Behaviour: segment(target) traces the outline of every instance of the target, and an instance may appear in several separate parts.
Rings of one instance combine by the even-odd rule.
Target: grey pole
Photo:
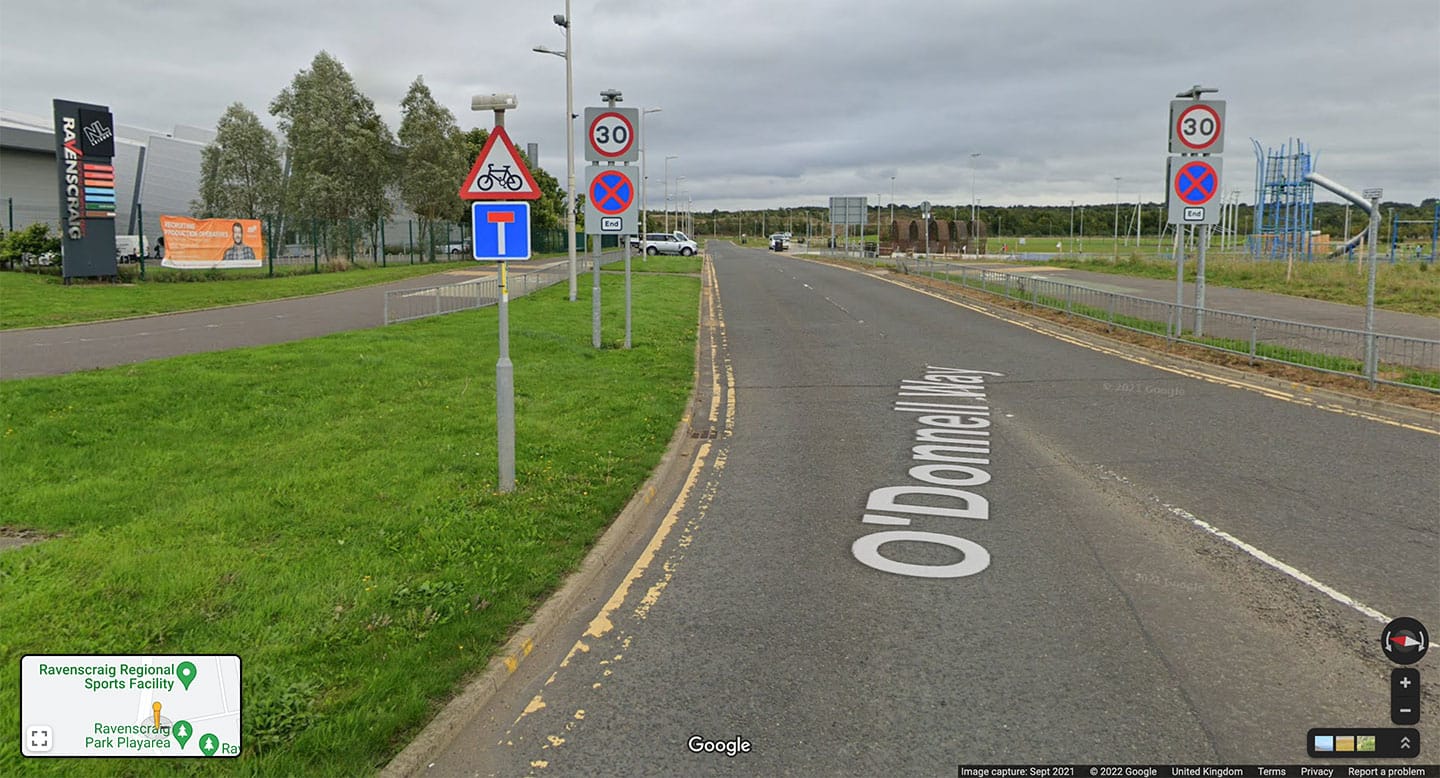
[[[602,244],[601,235],[595,235],[592,250],[592,275],[593,279],[592,288],[592,346],[598,350],[601,346],[601,304],[600,271]]]
[[[628,350],[632,344],[632,295],[631,272],[631,249],[630,242],[626,236],[621,236],[624,243],[625,281],[625,325],[624,348]]]
[[[1364,197],[1318,173],[1306,173],[1304,178],[1340,196],[1368,213],[1369,219],[1366,238],[1367,244],[1367,257],[1369,264],[1365,318],[1366,343],[1365,350],[1365,373],[1371,387],[1374,387],[1378,370],[1374,325],[1374,300],[1376,277],[1376,245],[1380,218],[1379,203],[1384,191],[1377,189],[1369,189],[1364,192]]]
[[[1183,274],[1185,243],[1184,234],[1187,226],[1183,225],[1176,225],[1175,247],[1176,275],[1176,324],[1174,336],[1178,338],[1183,330]]]
[[[509,357],[508,336],[508,297],[506,264],[502,259],[499,263],[499,355],[496,365],[496,375],[498,488],[501,493],[514,491],[515,471],[514,442],[515,435],[513,366]],[[504,127],[504,110],[517,106],[513,95],[489,95],[472,97],[472,110],[490,109],[494,111],[496,129]]]
[[[1201,227],[1197,256],[1197,276],[1195,296],[1195,323],[1194,332],[1197,337],[1203,336],[1205,300],[1205,269],[1206,253],[1211,234],[1211,225],[1205,225]]]
[[[1376,244],[1378,237],[1380,214],[1379,205],[1380,197],[1377,193],[1370,198],[1370,219],[1367,238],[1367,256],[1369,267],[1367,289],[1365,321],[1366,339],[1366,374],[1371,389],[1375,386],[1378,366],[1377,361],[1375,327],[1375,291],[1377,270],[1376,257]]]
[[[598,350],[601,346],[601,277],[600,273],[602,246],[603,241],[600,233],[595,233],[595,241],[593,249],[592,320],[592,346]],[[612,110],[621,99],[621,92],[617,90],[602,90],[601,96]],[[628,250],[628,239],[624,239],[626,244]]]
[[[577,247],[575,206],[576,200],[573,89],[573,56],[570,0],[566,0],[564,25],[566,42],[565,60],[566,64],[567,184],[568,189],[567,212],[569,302],[577,301]]]
[[[1113,256],[1111,260],[1118,263],[1118,218],[1119,196],[1119,185],[1122,177],[1115,176],[1116,192],[1114,212]]]
[[[499,357],[496,364],[498,458],[499,476],[499,492],[506,493],[513,491],[515,483],[515,432],[513,366],[509,357],[508,295],[506,263],[501,261],[499,280]]]

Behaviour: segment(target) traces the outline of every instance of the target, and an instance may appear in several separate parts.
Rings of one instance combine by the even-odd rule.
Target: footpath
[[[1357,330],[1364,330],[1365,307],[1316,300],[1275,293],[1225,287],[1206,284],[1206,306],[1208,310],[1225,311],[1317,325]],[[1097,290],[1174,303],[1175,281],[1015,263],[984,264],[987,269],[1024,273],[1036,278],[1062,281]],[[1376,309],[1376,332],[1387,334],[1435,340],[1440,338],[1440,318]],[[1194,304],[1195,284],[1186,282],[1184,300],[1186,304]]]
[[[345,331],[383,326],[386,292],[454,283],[495,274],[491,265],[453,270],[388,283],[311,296],[133,318],[45,328],[0,331],[0,380],[60,374],[183,355],[295,341]],[[534,270],[564,264],[566,259],[543,261],[525,269]]]
[[[1364,331],[1364,306],[1335,303],[1276,293],[1233,288],[1206,284],[1206,310],[1237,313],[1301,323]],[[1006,261],[994,254],[993,261],[975,261],[955,262],[953,257],[934,256],[935,261],[1005,272],[1024,273],[1035,278],[1069,283],[1096,290],[1170,303],[1175,302],[1175,283],[1173,279],[1156,279],[1046,266],[1042,260],[1020,262]],[[1440,339],[1440,317],[1435,317],[1376,309],[1376,333],[1434,340]],[[842,252],[817,248],[799,247],[792,253],[844,258]],[[1195,285],[1187,281],[1184,286],[1184,304],[1194,305]],[[982,259],[989,260],[992,256],[982,255]]]

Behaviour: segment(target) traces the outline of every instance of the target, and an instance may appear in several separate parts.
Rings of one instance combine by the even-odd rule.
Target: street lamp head
[[[496,93],[487,95],[473,95],[471,107],[474,111],[488,110],[502,111],[518,108],[518,100],[514,94],[504,93]]]
[[[660,107],[655,107],[651,108],[647,108],[643,109],[643,113],[651,113],[660,112],[664,109]]]
[[[554,55],[563,59],[567,58],[566,52],[556,51],[542,45],[532,47],[532,51],[539,53]]]
[[[620,90],[611,89],[607,89],[600,92],[602,99],[607,101],[620,102],[622,101],[622,94]]]
[[[565,28],[569,28],[569,21],[564,14],[555,14],[552,18],[553,22],[558,26]]]

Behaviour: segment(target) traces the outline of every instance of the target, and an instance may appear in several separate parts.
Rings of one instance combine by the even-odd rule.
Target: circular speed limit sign
[[[1222,120],[1218,112],[1209,105],[1200,104],[1186,108],[1179,113],[1175,129],[1176,135],[1184,146],[1193,151],[1205,151],[1211,148],[1222,135]]]
[[[588,127],[589,144],[597,154],[606,159],[618,159],[626,155],[634,144],[635,136],[634,128],[628,118],[617,112],[604,112],[595,117]]]

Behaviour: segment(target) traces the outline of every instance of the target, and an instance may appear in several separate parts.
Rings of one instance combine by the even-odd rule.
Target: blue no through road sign
[[[491,202],[477,201],[472,204],[472,231],[474,242],[474,259],[499,261],[528,260],[531,255],[529,202]]]

